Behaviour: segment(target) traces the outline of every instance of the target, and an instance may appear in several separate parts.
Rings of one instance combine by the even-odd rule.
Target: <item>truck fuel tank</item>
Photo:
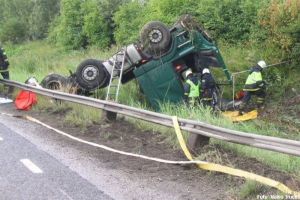
[[[125,53],[125,57],[126,56],[123,70],[125,73],[130,70],[138,64],[142,59],[142,57],[139,51],[138,52],[138,48],[135,44],[131,44],[131,45],[124,47],[116,53],[110,58],[107,61],[103,62],[103,64],[109,73],[110,75],[112,72],[112,71],[114,63],[116,63],[116,67],[121,68],[123,60],[123,56]],[[113,74],[113,76],[118,76],[118,74]]]

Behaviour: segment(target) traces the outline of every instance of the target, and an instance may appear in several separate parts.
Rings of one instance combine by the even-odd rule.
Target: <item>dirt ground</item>
[[[0,105],[0,111],[20,115],[28,115],[38,119],[43,122],[82,139],[111,147],[116,149],[139,154],[173,160],[186,160],[180,149],[174,150],[167,144],[165,139],[160,133],[140,130],[130,123],[123,117],[119,117],[116,122],[110,123],[102,120],[89,126],[84,131],[78,127],[65,123],[64,119],[66,112],[53,112],[52,110],[23,112],[17,111],[11,106],[6,106]],[[106,163],[107,167],[121,169],[129,173],[139,174],[143,177],[151,179],[155,177],[160,177],[160,182],[170,183],[170,181],[183,183],[189,186],[191,193],[196,192],[199,187],[207,187],[207,190],[212,193],[209,187],[216,187],[214,194],[204,194],[200,199],[236,199],[240,199],[238,193],[241,187],[245,182],[243,179],[222,174],[202,171],[193,166],[178,166],[161,164],[115,154],[109,152],[100,154],[96,151],[90,151],[91,155],[98,157],[101,161]],[[300,190],[300,182],[288,174],[270,168],[254,159],[244,158],[239,156],[232,152],[225,150],[218,146],[209,145],[200,150],[207,161],[217,162],[237,168],[242,169],[280,181],[295,190]],[[265,187],[261,187],[259,191],[263,194],[276,194],[276,190]],[[188,195],[181,198],[183,199],[195,199]],[[212,183],[209,185],[200,185],[207,182]]]

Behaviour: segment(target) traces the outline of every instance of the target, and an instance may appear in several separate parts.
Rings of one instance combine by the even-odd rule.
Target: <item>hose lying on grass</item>
[[[18,118],[24,119],[33,122],[49,129],[59,134],[75,141],[116,153],[119,154],[133,157],[147,160],[161,163],[179,165],[188,165],[195,164],[201,169],[211,171],[219,172],[235,176],[242,177],[246,179],[256,181],[260,183],[277,189],[285,194],[294,195],[294,196],[290,198],[296,199],[300,199],[300,192],[293,191],[285,185],[277,181],[256,174],[241,170],[213,163],[209,163],[204,161],[198,161],[194,160],[187,147],[182,135],[179,124],[178,125],[178,120],[176,116],[173,117],[173,122],[175,131],[180,145],[185,155],[190,161],[176,161],[168,160],[130,153],[118,150],[102,145],[80,139],[48,125],[36,119],[29,116],[14,115],[5,113],[0,113],[2,115]]]

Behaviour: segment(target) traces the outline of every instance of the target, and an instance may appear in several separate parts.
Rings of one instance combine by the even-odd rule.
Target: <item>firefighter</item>
[[[184,99],[187,104],[191,106],[195,106],[195,105],[199,104],[200,90],[200,86],[201,84],[197,76],[192,73],[191,69],[189,69],[185,71],[185,74],[186,80],[184,84]]]
[[[8,59],[6,55],[5,51],[1,46],[0,48],[0,70],[1,74],[4,79],[9,79],[9,75],[8,68],[9,64]]]
[[[0,46],[0,72],[2,76],[4,79],[8,79],[10,78],[8,69],[9,65],[9,62],[6,54],[4,49]],[[14,88],[11,86],[5,86],[6,89],[4,90],[6,91],[4,95],[5,96],[11,98],[13,91]]]
[[[263,82],[262,74],[262,70],[267,67],[267,65],[265,61],[262,60],[258,62],[256,66],[252,67],[247,79],[243,90],[244,92],[244,96],[239,110],[242,115],[245,111],[245,109],[250,100],[253,95],[257,96],[257,100],[256,105],[258,109],[264,108],[263,107],[266,95],[266,85],[264,80]]]
[[[201,85],[202,93],[201,102],[206,106],[210,106],[214,109],[217,104],[216,89],[216,83],[213,77],[208,68],[204,68],[202,71],[201,78]]]

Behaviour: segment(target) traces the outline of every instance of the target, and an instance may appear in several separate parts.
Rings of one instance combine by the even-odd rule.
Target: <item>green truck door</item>
[[[155,109],[159,109],[159,102],[169,102],[176,103],[182,101],[183,95],[183,87],[180,79],[174,70],[172,63],[166,63],[162,65],[157,67],[156,67],[151,70],[146,72],[142,66],[134,71],[136,78],[146,97],[149,102]]]

